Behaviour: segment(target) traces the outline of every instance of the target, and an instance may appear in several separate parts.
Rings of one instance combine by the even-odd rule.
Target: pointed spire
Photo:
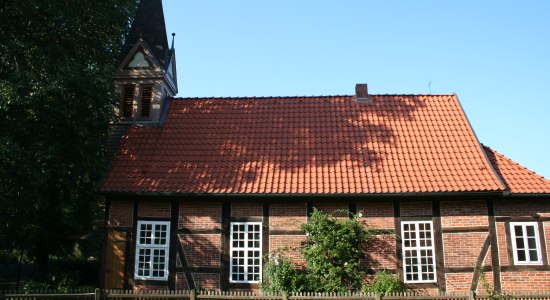
[[[177,34],[173,33],[172,34],[172,40],[171,49],[173,52],[174,48],[174,43],[175,35]]]
[[[141,37],[147,44],[152,51],[155,57],[163,67],[166,67],[166,57],[168,49],[168,43],[162,4],[162,0],[141,0],[138,7],[130,30],[127,36],[119,58],[119,64]]]
[[[140,22],[139,27],[139,38],[143,38],[143,33],[144,23],[142,22]]]

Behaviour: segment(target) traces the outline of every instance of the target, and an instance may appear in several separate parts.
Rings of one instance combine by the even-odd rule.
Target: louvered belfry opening
[[[132,117],[133,112],[134,92],[135,86],[133,85],[124,85],[123,97],[122,110],[122,118],[125,119],[131,119]]]
[[[150,113],[152,96],[152,87],[153,86],[150,85],[146,86],[142,86],[141,89],[141,98],[140,113],[140,117],[150,117]]]

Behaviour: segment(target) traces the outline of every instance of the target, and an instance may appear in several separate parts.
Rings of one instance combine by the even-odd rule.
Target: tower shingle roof
[[[169,51],[170,51],[166,34],[166,30],[162,4],[162,0],[141,0],[138,7],[131,27],[120,53],[119,62],[120,63],[138,41],[140,37],[145,41],[150,48],[154,56],[164,69],[168,66]]]

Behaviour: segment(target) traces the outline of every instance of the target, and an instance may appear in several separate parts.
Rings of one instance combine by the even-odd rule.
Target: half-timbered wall
[[[362,263],[370,280],[377,271],[386,269],[403,277],[401,222],[430,221],[433,226],[437,282],[410,284],[412,288],[436,294],[443,291],[450,292],[481,291],[480,281],[482,273],[490,285],[507,291],[538,287],[541,283],[550,281],[550,267],[548,263],[550,232],[550,205],[542,200],[476,200],[420,201],[340,202],[340,204],[328,202],[276,202],[272,203],[244,202],[195,202],[182,199],[170,200],[148,199],[110,199],[108,206],[106,243],[104,250],[105,286],[110,288],[161,289],[254,290],[260,287],[254,283],[231,283],[229,279],[230,249],[229,225],[233,222],[262,222],[262,256],[281,250],[300,264],[304,264],[299,255],[299,247],[306,237],[300,226],[306,222],[314,207],[322,211],[345,217],[347,210],[360,214],[360,220],[369,227],[383,230],[386,234],[375,235],[362,246],[366,252],[366,258]],[[168,281],[134,280],[136,224],[138,220],[171,221],[170,275]],[[514,265],[509,222],[534,222],[538,223],[542,261],[540,265]]]
[[[513,290],[536,290],[548,285],[550,281],[550,267],[548,260],[550,253],[550,202],[542,200],[528,199],[519,199],[515,200],[497,200],[494,205],[495,213],[496,229],[498,241],[499,254],[499,261],[501,272],[500,283],[504,291]],[[538,265],[518,265],[514,263],[511,241],[510,222],[526,222],[538,224],[541,255],[542,262]]]

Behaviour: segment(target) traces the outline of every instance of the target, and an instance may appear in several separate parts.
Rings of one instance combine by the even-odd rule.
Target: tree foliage
[[[46,272],[50,255],[68,255],[78,243],[83,252],[94,253],[81,240],[91,231],[98,214],[98,203],[93,194],[93,185],[100,177],[105,166],[104,150],[109,124],[113,119],[112,108],[114,101],[112,78],[117,56],[136,5],[136,0],[87,1],[83,0],[19,0],[0,2],[0,129],[0,216],[0,247],[23,251],[37,262],[43,276]]]
[[[302,229],[306,232],[307,241],[302,244],[301,254],[305,261],[304,269],[295,265],[291,260],[280,253],[271,256],[264,271],[264,280],[262,286],[263,290],[274,291],[340,292],[359,290],[363,282],[364,273],[361,269],[360,261],[366,256],[364,250],[360,245],[368,239],[375,231],[367,228],[361,222],[358,215],[353,215],[349,218],[340,218],[314,210],[307,223],[302,225]]]

